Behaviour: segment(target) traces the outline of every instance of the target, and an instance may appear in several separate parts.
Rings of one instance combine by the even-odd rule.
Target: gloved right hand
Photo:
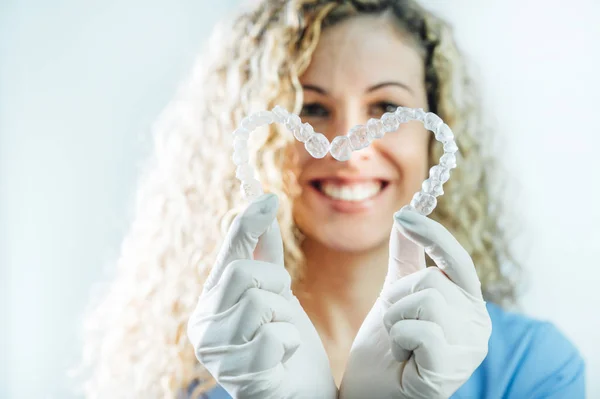
[[[330,369],[329,360],[316,330],[291,290],[291,279],[283,264],[283,245],[277,220],[278,198],[272,194],[266,194],[254,201],[234,220],[205,285],[197,306],[189,321],[188,336],[192,343],[198,360],[233,398],[262,399],[302,398],[311,399],[333,399],[337,397],[337,389]]]

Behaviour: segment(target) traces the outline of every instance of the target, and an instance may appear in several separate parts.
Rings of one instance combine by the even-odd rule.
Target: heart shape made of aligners
[[[259,127],[273,123],[283,124],[293,134],[296,139],[304,144],[307,151],[315,158],[324,158],[329,151],[338,162],[350,159],[351,153],[367,147],[373,140],[381,138],[387,133],[394,132],[404,123],[414,120],[421,121],[426,129],[434,133],[436,140],[443,144],[444,153],[437,164],[429,170],[429,178],[423,182],[422,189],[413,196],[410,207],[423,215],[429,215],[437,206],[437,197],[443,195],[443,184],[450,178],[450,170],[456,167],[456,153],[458,149],[452,130],[434,113],[418,108],[399,107],[393,112],[385,112],[380,119],[370,118],[365,125],[354,126],[346,135],[334,137],[331,144],[325,135],[315,132],[310,123],[303,123],[298,115],[289,112],[280,106],[275,106],[272,111],[260,111],[244,118],[240,127],[233,132],[233,143],[234,151],[232,159],[237,167],[236,176],[241,182],[242,197],[250,201],[264,193],[260,182],[255,178],[253,168],[248,164],[249,158],[247,141],[251,132]]]

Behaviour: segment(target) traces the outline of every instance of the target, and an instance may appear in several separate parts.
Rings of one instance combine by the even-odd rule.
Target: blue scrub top
[[[451,397],[452,399],[499,398],[520,398],[535,399],[539,398],[566,399],[585,398],[585,367],[583,359],[572,343],[554,326],[550,323],[535,320],[516,313],[505,311],[496,305],[488,303],[487,308],[491,318],[493,329],[489,344],[488,355],[466,383]],[[208,399],[228,399],[232,398],[220,386],[202,397]]]

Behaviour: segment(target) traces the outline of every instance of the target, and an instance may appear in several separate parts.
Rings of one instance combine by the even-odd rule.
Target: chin
[[[322,245],[334,251],[348,253],[362,253],[374,250],[386,244],[389,240],[389,235],[390,231],[386,229],[386,231],[374,232],[374,235],[342,234],[338,230],[337,233],[326,234],[320,233],[313,236],[307,234],[307,238],[317,241]]]
[[[297,225],[307,239],[332,250],[343,252],[363,252],[375,249],[388,243],[393,221],[394,208],[380,210],[380,212],[369,214],[368,216],[359,214],[340,214],[336,212],[331,213],[324,209],[313,211],[303,206],[299,206],[295,216]]]

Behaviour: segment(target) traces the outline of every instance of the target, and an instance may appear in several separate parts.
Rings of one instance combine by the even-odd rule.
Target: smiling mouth
[[[342,181],[335,179],[319,179],[310,181],[311,186],[327,198],[337,201],[343,201],[356,203],[374,198],[379,194],[389,185],[389,181],[383,180],[369,180],[352,182]]]

